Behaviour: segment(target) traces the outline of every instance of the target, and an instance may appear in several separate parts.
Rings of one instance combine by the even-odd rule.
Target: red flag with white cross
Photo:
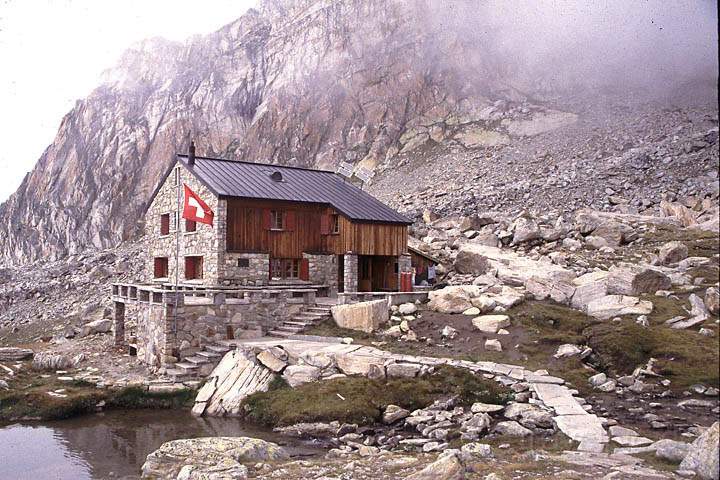
[[[184,183],[184,204],[182,218],[206,224],[213,226],[214,213],[206,203]]]

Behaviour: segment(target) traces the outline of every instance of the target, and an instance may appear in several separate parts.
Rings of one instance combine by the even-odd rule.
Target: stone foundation
[[[358,255],[348,253],[344,255],[344,292],[356,292],[358,288]]]
[[[268,284],[269,276],[269,254],[255,253],[224,253],[224,279],[226,283],[234,285],[252,285],[259,286]],[[239,266],[243,263],[243,260],[247,260],[247,266]]]
[[[333,297],[337,297],[338,275],[337,255],[327,254],[310,254],[304,253],[303,258],[308,260],[309,272],[309,281],[318,285],[327,285],[328,289],[328,296]]]

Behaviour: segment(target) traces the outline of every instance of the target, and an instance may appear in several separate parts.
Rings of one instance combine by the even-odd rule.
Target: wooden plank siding
[[[339,215],[339,234],[323,234],[321,230],[321,216],[335,213],[333,209],[324,205],[292,202],[229,198],[227,210],[227,251],[232,252],[268,253],[275,258],[302,258],[303,253],[343,254],[349,251],[360,255],[389,255],[396,256],[407,252],[407,226],[399,224],[367,223],[355,223],[343,216]],[[276,231],[268,230],[264,217],[267,210],[282,210],[294,212],[293,230]]]

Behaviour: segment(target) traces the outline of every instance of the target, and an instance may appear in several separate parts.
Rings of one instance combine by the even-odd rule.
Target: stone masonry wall
[[[253,253],[225,253],[223,256],[224,260],[223,267],[223,275],[224,283],[238,285],[254,285],[258,286],[267,284],[269,279],[269,254]],[[248,259],[249,267],[240,267],[237,262],[241,259]]]
[[[354,254],[344,254],[344,292],[357,292],[358,286],[358,256]]]
[[[338,270],[337,259],[336,255],[314,254],[303,253],[303,258],[308,260],[309,280],[315,284],[323,284],[328,286],[328,294],[332,297],[337,296],[338,278]]]
[[[179,221],[179,278],[181,282],[185,281],[184,256],[203,256],[203,279],[191,282],[209,285],[217,284],[222,273],[219,269],[219,255],[225,244],[225,215],[222,207],[225,202],[220,200],[191,173],[182,165],[178,164],[180,178],[176,185],[175,169],[168,175],[145,215],[145,226],[146,234],[149,239],[148,256],[146,262],[146,280],[152,280],[154,276],[154,257],[168,257],[168,277],[166,281],[174,283],[176,267],[175,262],[176,243],[178,231],[173,219],[178,211],[178,188],[182,196],[182,185],[185,183],[206,202],[215,214],[214,226],[198,223],[196,232],[185,232],[185,219],[180,218],[182,211],[182,197],[181,198],[180,211],[177,217]],[[170,234],[160,236],[161,215],[170,213]]]

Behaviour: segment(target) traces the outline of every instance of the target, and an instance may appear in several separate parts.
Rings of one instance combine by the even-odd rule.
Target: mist
[[[716,89],[718,65],[717,9],[712,1],[605,0],[600,2],[561,0],[506,1],[494,0],[480,2],[469,0],[429,0],[425,19],[433,29],[455,37],[474,58],[459,58],[461,63],[536,90],[580,87],[633,89],[650,93],[660,93],[689,82],[699,82]]]

